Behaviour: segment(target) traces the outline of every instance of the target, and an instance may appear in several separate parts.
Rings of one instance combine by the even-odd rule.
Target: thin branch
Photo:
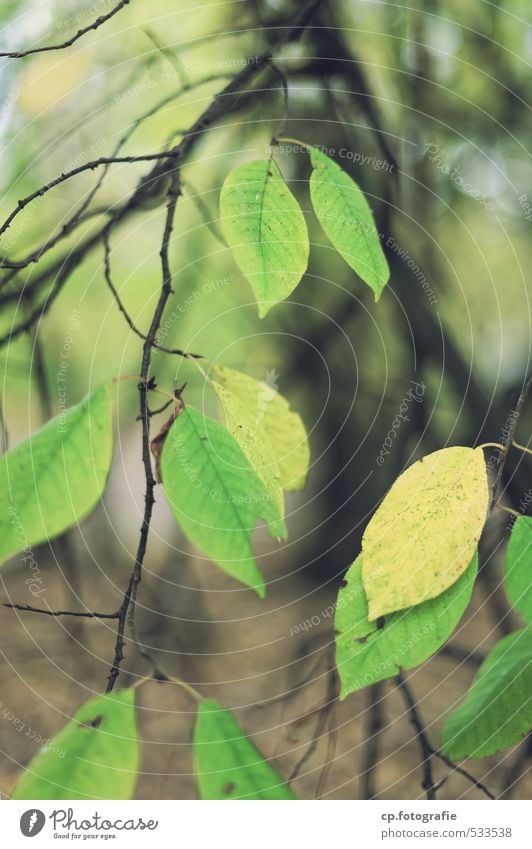
[[[512,447],[516,448],[522,452],[532,456],[532,449],[519,443],[514,440],[512,442]]]
[[[32,612],[47,615],[54,617],[66,616],[77,617],[103,619],[118,619],[119,615],[119,611],[112,613],[88,612],[82,612],[62,610],[53,610],[34,607],[26,604],[10,603],[1,603],[4,607],[26,612]]]
[[[111,265],[110,255],[111,251],[109,237],[109,227],[104,233],[102,237],[104,248],[104,277],[111,292],[130,329],[140,338],[146,342],[147,336],[138,329],[127,311],[112,280]],[[154,337],[152,343],[152,347],[165,353],[177,355],[184,358],[195,359],[202,359],[203,355],[185,351],[181,349],[173,349],[160,345]]]
[[[511,424],[507,434],[501,451],[497,459],[496,474],[496,478],[493,487],[492,494],[491,507],[492,509],[497,500],[505,465],[508,458],[509,451],[514,439],[519,419],[525,403],[532,386],[532,373],[527,379],[524,384],[519,395],[514,411]]]
[[[53,410],[48,383],[48,379],[46,371],[46,362],[39,327],[34,327],[31,331],[33,346],[33,358],[35,366],[34,370],[35,374],[35,379],[39,397],[42,413],[43,423],[52,418]]]
[[[123,315],[130,329],[141,339],[145,341],[145,336],[136,326],[126,309],[112,280],[111,265],[111,261],[110,257],[111,253],[109,229],[106,229],[102,238],[104,249],[104,276],[107,284],[120,311]]]
[[[368,722],[365,734],[365,745],[364,764],[362,774],[362,781],[361,798],[365,800],[373,799],[376,794],[375,780],[378,761],[380,734],[384,726],[383,702],[383,682],[379,682],[369,687],[368,716]]]
[[[324,734],[325,727],[329,724],[329,740],[334,740],[334,733],[330,725],[330,718],[338,697],[338,679],[333,655],[329,650],[326,655],[327,669],[327,688],[325,698],[325,703],[306,714],[304,718],[300,716],[299,721],[317,712],[318,718],[309,745],[299,760],[295,764],[287,781],[289,785],[300,775],[302,769],[316,750],[318,745]],[[320,796],[326,776],[326,771],[331,759],[329,755],[324,762],[316,793],[316,797]]]
[[[452,769],[451,770],[457,773],[466,778],[478,789],[484,793],[488,798],[493,799],[497,798],[484,784],[459,764],[457,764],[448,758],[439,750],[433,750],[433,755]]]
[[[396,678],[398,685],[408,710],[411,724],[415,729],[421,756],[422,780],[422,787],[425,791],[427,800],[432,800],[436,799],[435,783],[434,782],[432,768],[432,758],[435,753],[428,739],[417,705],[416,701],[401,671]]]
[[[457,764],[431,745],[429,740],[419,712],[416,700],[402,672],[400,672],[397,678],[398,685],[408,709],[411,723],[416,731],[422,759],[423,779],[422,785],[426,792],[427,799],[435,799],[438,786],[434,784],[432,769],[432,758],[437,758],[448,766],[454,771],[466,778],[478,789],[491,799],[496,799],[495,795],[479,780],[461,766]]]
[[[34,278],[33,288],[38,287],[57,274],[53,281],[54,285],[41,307],[36,308],[29,317],[0,338],[0,347],[28,330],[32,323],[47,312],[72,272],[92,249],[100,243],[107,228],[117,225],[142,206],[144,198],[151,193],[152,186],[162,177],[168,176],[173,167],[180,165],[207,131],[224,116],[229,115],[240,107],[245,99],[255,96],[253,92],[243,92],[244,87],[271,61],[272,51],[301,37],[312,15],[324,0],[312,0],[296,17],[292,25],[281,29],[278,38],[271,47],[257,56],[247,56],[244,66],[214,98],[209,105],[184,135],[180,142],[167,153],[152,156],[164,160],[155,165],[149,174],[141,179],[127,201],[111,213],[112,217],[101,229],[87,237],[75,250],[66,254]]]
[[[161,247],[162,283],[161,290],[155,311],[143,347],[139,386],[140,402],[140,413],[142,425],[142,461],[144,466],[145,480],[144,514],[133,571],[119,611],[119,618],[114,657],[108,680],[106,692],[110,692],[113,688],[120,671],[120,666],[124,656],[123,651],[125,641],[124,634],[127,621],[132,632],[133,638],[143,655],[151,662],[151,657],[143,646],[139,645],[135,635],[135,606],[138,587],[141,579],[155,497],[154,490],[156,483],[152,468],[150,449],[150,420],[148,400],[148,383],[154,339],[159,329],[165,307],[172,290],[172,275],[169,260],[169,249],[177,202],[180,192],[179,171],[176,167],[173,173],[168,195],[165,223]]]
[[[109,207],[86,211],[101,187],[108,173],[111,163],[106,163],[100,175],[94,186],[77,209],[56,234],[51,237],[35,250],[22,259],[17,261],[3,260],[3,267],[10,269],[11,274],[6,274],[0,285],[3,287],[17,271],[26,267],[32,263],[38,262],[42,257],[46,253],[72,232],[78,224],[83,223],[96,215],[109,214]],[[189,85],[186,89],[182,87],[165,96],[137,117],[118,141],[110,156],[113,162],[138,128],[162,109],[188,91],[227,77],[226,73],[209,75]],[[31,289],[35,291],[37,287],[34,282]],[[6,295],[1,300],[7,301]]]
[[[0,237],[6,232],[17,215],[33,201],[43,196],[55,187],[84,172],[94,170],[100,167],[113,164],[145,162],[169,158],[169,151],[164,151],[159,153],[124,156],[101,157],[83,164],[61,174],[46,184],[18,201],[17,205],[7,217],[0,228]],[[3,267],[18,268],[16,263],[4,263]]]
[[[97,29],[113,17],[131,1],[129,0],[119,0],[119,2],[107,13],[97,18],[90,24],[79,30],[71,37],[64,42],[48,46],[38,48],[34,48],[23,51],[5,52],[0,52],[0,57],[7,58],[23,58],[27,56],[40,53],[66,49],[71,46],[87,33]]]
[[[275,135],[277,137],[284,135],[289,117],[289,96],[288,81],[286,75],[272,62],[272,67],[279,77],[283,94],[283,110],[282,117],[278,126]]]

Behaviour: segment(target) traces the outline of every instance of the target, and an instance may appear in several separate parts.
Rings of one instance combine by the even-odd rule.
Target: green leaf
[[[372,621],[384,614],[415,605],[439,595],[454,583],[467,568],[476,550],[486,519],[489,502],[489,492],[486,467],[482,448],[451,447],[430,454],[415,463],[396,480],[367,526],[362,539],[362,577],[369,604],[369,617]]]
[[[112,459],[111,397],[110,386],[106,384],[99,387],[80,403],[50,421],[41,429],[0,458],[0,562],[13,554],[56,536],[83,519],[97,504],[105,487]]]
[[[251,535],[258,519],[264,519],[273,538],[285,538],[286,530],[279,509],[264,483],[252,467],[239,445],[225,427],[187,405],[180,413],[171,428],[163,448],[161,462],[163,486],[175,518],[187,536],[225,571],[243,583],[255,589],[260,596],[264,596],[264,581],[253,557]]]
[[[358,557],[345,575],[346,584],[339,592],[336,608],[335,624],[336,638],[336,662],[341,681],[341,697],[397,674],[401,668],[408,670],[421,663],[437,651],[447,640],[459,621],[470,599],[477,572],[477,555],[475,554],[466,572],[447,590],[436,598],[384,617],[382,621],[372,622],[368,621],[368,606],[361,575],[362,555]]]
[[[249,376],[226,367],[215,366],[214,371],[220,382],[215,385],[215,389],[223,405],[227,423],[250,461],[262,477],[272,480],[272,486],[291,491],[302,489],[305,485],[310,461],[310,453],[307,434],[300,416],[290,409],[289,402],[276,391],[275,372],[269,373],[265,382],[260,382]]]
[[[139,746],[135,716],[135,690],[130,688],[89,700],[76,713],[73,718],[33,759],[11,793],[14,800],[31,800],[130,799],[134,793],[139,767]]]
[[[309,147],[309,154],[313,169],[310,180],[310,190],[313,207],[320,224],[333,245],[348,264],[374,292],[376,302],[390,277],[388,264],[382,248],[371,210],[364,195],[352,178],[331,159],[315,147]]]
[[[507,596],[514,608],[520,612],[526,622],[532,623],[532,517],[517,517],[511,533],[506,554],[504,584]]]
[[[264,317],[272,307],[289,296],[300,281],[307,267],[309,250],[309,240],[304,216],[296,200],[285,183],[277,166],[273,160],[255,160],[244,164],[233,170],[225,180],[220,197],[220,210],[222,229],[237,265],[252,285],[258,304],[260,318]]]
[[[195,767],[201,798],[205,800],[222,800],[235,799],[258,800],[293,800],[297,798],[278,773],[274,770],[244,733],[231,713],[225,710],[215,700],[203,700],[200,705],[194,733],[194,751]]]
[[[532,726],[532,627],[527,627],[504,637],[489,654],[482,664],[464,701],[449,717],[442,731],[442,750],[453,760],[485,757],[512,746],[525,736]]]

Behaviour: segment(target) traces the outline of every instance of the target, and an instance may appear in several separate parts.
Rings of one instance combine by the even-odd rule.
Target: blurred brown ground
[[[265,602],[239,587],[208,561],[176,553],[174,559],[147,558],[148,570],[139,590],[138,633],[152,647],[163,670],[188,681],[235,712],[241,725],[286,778],[311,744],[319,713],[314,710],[327,700],[327,650],[332,638],[332,618],[322,615],[334,601],[334,589],[318,587],[302,576],[283,577],[287,566],[282,554],[269,556],[266,535],[259,529],[256,540],[262,567],[271,580]],[[46,739],[57,733],[84,700],[103,691],[114,647],[114,621],[59,619],[2,608],[0,614],[2,681],[0,791],[6,795],[39,746],[25,734],[30,728]],[[14,601],[80,610],[81,606],[69,587],[74,587],[89,609],[107,612],[116,608],[121,594],[112,585],[124,586],[130,566],[100,527],[101,517],[97,514],[83,526],[85,541],[76,532],[69,542],[76,555],[75,565],[59,561],[66,574],[64,580],[46,545],[35,550],[45,589],[41,600],[29,599],[23,571],[15,563],[3,570],[5,596]],[[136,798],[188,799],[196,797],[190,742],[194,719],[194,702],[171,684],[149,683],[139,688],[139,722],[142,744],[142,764]],[[300,798],[314,798],[327,760],[332,760],[323,779],[322,796],[328,799],[357,799],[362,793],[361,781],[370,717],[368,689],[339,702],[331,718],[335,741],[334,752],[327,727],[292,786]],[[375,776],[379,798],[422,799],[418,744],[393,681],[384,685],[384,721]],[[440,654],[411,673],[410,681],[431,740],[436,747],[444,718],[455,701],[460,700],[471,682],[476,665]],[[469,610],[453,639],[453,645],[484,654],[499,636],[480,583]],[[519,751],[466,764],[496,794],[500,793]],[[440,799],[483,798],[466,780],[454,774],[437,793]],[[130,645],[119,684],[126,685],[149,670]],[[530,798],[532,777],[527,776],[512,789],[510,798]],[[291,628],[318,615],[319,624],[291,636]],[[20,732],[4,713],[8,711],[26,725]],[[435,775],[440,781],[450,770],[435,762]],[[88,551],[103,571],[97,578]],[[176,529],[172,542],[180,543]]]

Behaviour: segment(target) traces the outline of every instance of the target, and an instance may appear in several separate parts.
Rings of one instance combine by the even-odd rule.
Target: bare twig
[[[376,792],[375,781],[378,758],[380,734],[384,726],[383,705],[383,683],[379,682],[369,687],[368,704],[368,721],[365,735],[366,739],[364,759],[363,764],[361,798],[366,800],[374,798]]]
[[[125,626],[128,621],[134,639],[144,656],[151,660],[145,648],[139,646],[135,636],[135,607],[137,591],[142,575],[142,568],[146,551],[153,506],[155,501],[154,490],[156,483],[151,464],[150,445],[150,420],[148,400],[149,387],[148,382],[154,340],[160,325],[165,307],[172,290],[172,275],[169,260],[169,249],[177,202],[180,192],[179,171],[176,167],[173,173],[168,195],[166,216],[161,248],[162,282],[161,290],[157,304],[143,347],[139,386],[140,402],[140,414],[142,425],[142,458],[145,476],[145,503],[143,519],[133,571],[120,608],[114,659],[108,679],[107,692],[112,690],[118,676],[123,655]]]
[[[519,419],[532,386],[532,373],[526,380],[522,388],[517,401],[512,418],[512,422],[505,439],[502,450],[498,456],[496,470],[497,468],[496,477],[492,491],[491,509],[494,506],[497,500],[505,465],[508,458],[509,451],[514,439]]]
[[[159,161],[149,174],[141,179],[127,201],[121,206],[110,212],[111,218],[98,231],[87,236],[76,249],[66,254],[34,278],[32,286],[34,290],[53,278],[53,287],[48,293],[44,302],[33,310],[32,314],[0,338],[0,347],[28,330],[36,320],[48,311],[72,272],[92,249],[101,243],[104,232],[117,225],[142,206],[146,198],[153,194],[153,187],[170,175],[173,168],[178,167],[208,130],[223,117],[235,112],[252,94],[244,90],[247,84],[271,62],[272,51],[280,46],[297,40],[303,33],[312,15],[323,0],[313,0],[297,14],[292,25],[279,30],[278,36],[272,47],[257,56],[249,56],[243,67],[215,97],[178,143],[164,154],[154,154],[151,158]],[[108,162],[127,161],[129,157],[108,157],[94,161],[106,167]],[[18,206],[3,223],[0,233],[5,231],[18,211]],[[21,202],[28,203],[44,192],[39,189]],[[46,187],[46,191],[69,177],[62,175]],[[81,168],[88,169],[91,163],[87,163]],[[139,161],[139,157],[133,157],[133,161]],[[169,352],[179,353],[177,349]]]
[[[34,48],[23,51],[4,52],[0,52],[0,57],[9,58],[22,58],[39,53],[48,52],[65,49],[71,46],[87,33],[97,29],[113,17],[124,7],[131,1],[129,0],[121,0],[107,13],[100,16],[85,27],[80,29],[72,36],[64,42],[39,48]]]
[[[433,750],[434,756],[451,768],[452,771],[457,773],[466,778],[478,789],[482,791],[488,798],[495,799],[496,797],[481,781],[476,778],[468,771],[460,765],[447,758],[440,750]]]
[[[439,750],[435,749],[430,742],[419,712],[416,700],[402,672],[400,672],[397,678],[398,685],[408,709],[411,723],[416,730],[422,761],[423,780],[421,785],[426,792],[427,799],[435,799],[438,786],[434,784],[432,769],[432,759],[437,758],[448,766],[454,771],[466,778],[478,789],[491,799],[496,799],[495,795],[480,781],[460,765],[451,760]]]
[[[418,709],[416,700],[413,695],[408,685],[402,672],[400,672],[397,677],[398,685],[408,710],[411,724],[415,730],[420,751],[421,758],[422,778],[422,787],[425,791],[427,800],[432,800],[436,799],[435,783],[434,782],[432,768],[432,759],[434,755],[434,750],[430,744]]]
[[[163,151],[158,153],[122,156],[101,157],[78,166],[63,173],[38,189],[18,201],[17,205],[7,217],[0,228],[0,237],[8,230],[13,221],[30,203],[38,198],[42,197],[54,188],[86,171],[93,171],[100,167],[115,164],[127,164],[165,159],[169,157],[169,151]],[[4,267],[18,267],[17,265],[4,262]]]
[[[103,234],[102,238],[104,246],[104,275],[108,286],[118,306],[131,330],[140,338],[145,341],[148,337],[138,329],[127,311],[113,282],[111,270],[111,251],[109,239],[109,227]],[[185,351],[177,348],[173,349],[160,345],[155,338],[152,341],[152,347],[165,353],[177,355],[184,358],[195,359],[202,359],[203,355]]]
[[[10,603],[2,603],[3,607],[14,609],[25,612],[32,612],[47,615],[54,617],[66,616],[77,617],[103,619],[118,619],[119,615],[119,611],[112,613],[88,612],[84,612],[61,610],[54,610],[34,607],[26,604]]]

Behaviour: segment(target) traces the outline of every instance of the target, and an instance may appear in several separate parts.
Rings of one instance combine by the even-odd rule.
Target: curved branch
[[[37,48],[32,48],[24,51],[0,52],[0,57],[7,58],[23,58],[27,56],[40,53],[66,49],[72,45],[87,33],[97,29],[117,14],[124,7],[129,4],[130,0],[121,0],[107,13],[100,16],[87,26],[79,30],[71,37],[64,42],[48,46]]]

